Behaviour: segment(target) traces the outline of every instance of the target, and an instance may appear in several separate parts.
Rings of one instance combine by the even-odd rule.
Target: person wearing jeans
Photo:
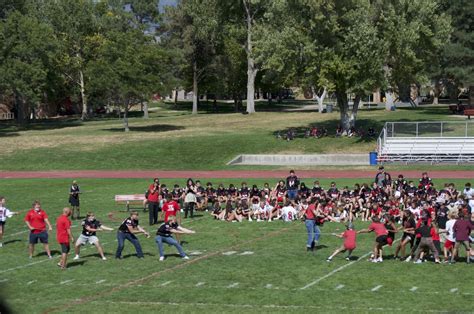
[[[120,226],[117,233],[117,239],[118,245],[115,257],[118,259],[121,259],[125,240],[129,241],[134,245],[136,252],[137,258],[145,258],[139,241],[135,234],[139,233],[143,233],[148,238],[150,237],[149,233],[139,226],[138,215],[138,211],[132,211],[129,218],[125,219]]]
[[[288,193],[288,197],[291,201],[292,200],[296,199],[298,195],[298,191],[299,185],[300,183],[298,178],[295,174],[294,170],[292,170],[291,169],[290,174],[286,179],[286,186]]]
[[[157,236],[155,237],[155,241],[157,244],[160,256],[160,261],[164,261],[165,257],[163,243],[174,246],[176,247],[180,255],[184,259],[190,259],[185,253],[183,249],[177,240],[173,238],[172,234],[194,234],[195,231],[181,227],[178,224],[175,216],[169,216],[168,221],[162,224],[157,231]]]
[[[307,251],[314,251],[316,243],[318,242],[320,236],[320,232],[319,228],[316,223],[317,215],[316,203],[315,199],[311,199],[309,206],[305,209],[303,209],[303,214],[305,218],[305,224],[308,236],[306,245]]]

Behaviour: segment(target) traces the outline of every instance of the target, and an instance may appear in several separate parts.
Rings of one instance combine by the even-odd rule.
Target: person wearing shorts
[[[383,262],[382,256],[380,253],[384,245],[388,244],[387,240],[388,238],[388,231],[383,223],[381,223],[378,216],[372,216],[372,222],[367,229],[360,230],[356,233],[364,233],[375,232],[376,236],[374,247],[374,252],[371,261],[375,263],[379,262]]]
[[[472,224],[468,217],[465,216],[464,211],[460,211],[459,218],[456,222],[453,227],[454,236],[456,240],[451,259],[450,263],[454,263],[456,254],[459,252],[459,248],[461,245],[465,247],[466,253],[467,263],[470,263],[470,234],[473,228]]]
[[[6,208],[6,201],[5,197],[1,196],[0,197],[0,248],[3,247],[2,239],[4,234],[6,219],[8,218],[19,213],[11,211],[10,210]]]
[[[97,249],[103,261],[107,259],[106,258],[97,236],[95,232],[104,230],[108,231],[112,231],[113,229],[105,226],[100,223],[100,221],[96,220],[94,213],[88,212],[86,217],[81,224],[83,229],[75,244],[75,255],[74,260],[78,260],[80,257],[79,255],[80,251],[80,247],[89,243],[92,245],[96,246]]]
[[[56,223],[56,232],[57,240],[61,248],[61,257],[60,261],[57,265],[63,270],[67,268],[67,260],[68,254],[70,250],[70,242],[74,242],[73,236],[71,232],[71,222],[68,217],[71,216],[71,208],[63,208],[63,214],[57,218]]]
[[[33,258],[34,247],[38,241],[42,243],[45,251],[47,255],[50,259],[52,258],[48,242],[48,232],[52,231],[52,227],[48,219],[48,216],[45,211],[41,209],[41,205],[39,201],[35,201],[33,204],[33,208],[29,210],[25,216],[24,220],[27,226],[30,231],[29,240],[29,258]],[[49,228],[46,231],[46,225]]]
[[[346,258],[347,261],[350,261],[352,252],[356,247],[356,238],[357,234],[354,228],[353,222],[349,222],[347,226],[347,230],[344,232],[336,236],[344,239],[344,243],[343,244],[340,248],[336,249],[332,255],[328,257],[327,262],[331,262],[334,257],[338,254],[342,252],[343,253],[347,251],[348,251],[348,255]]]

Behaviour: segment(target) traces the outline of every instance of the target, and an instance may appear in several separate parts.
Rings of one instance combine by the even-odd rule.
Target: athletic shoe
[[[62,265],[59,263],[57,263],[57,266],[61,268],[62,268]]]
[[[52,259],[53,258],[50,254],[48,257],[48,259]]]
[[[406,262],[410,262],[412,258],[411,256],[408,256],[405,261]]]
[[[252,222],[253,221],[251,217],[249,217],[248,220],[250,222]]]
[[[422,264],[423,263],[421,259],[416,260],[414,263],[417,264]]]
[[[378,263],[378,260],[376,259],[372,259],[371,262],[374,263]]]
[[[261,222],[262,221],[259,217],[257,220],[257,222]]]
[[[333,260],[329,258],[328,257],[326,261],[329,262],[331,262]]]
[[[191,259],[187,256],[185,256],[181,258],[184,260],[188,260]]]
[[[102,257],[102,260],[105,261],[108,259],[106,257]]]
[[[382,256],[381,258],[380,256],[377,260],[377,262],[381,262],[379,263],[383,262]]]
[[[76,256],[72,259],[75,260],[79,260],[80,256],[78,255],[74,255]]]
[[[344,258],[348,261],[350,261],[352,259],[349,257]]]
[[[435,262],[436,264],[440,264],[440,260],[438,259],[436,259]]]
[[[3,247],[3,243],[1,241],[0,244],[0,248]]]
[[[159,261],[164,261],[165,259],[165,257],[164,256],[160,256]]]

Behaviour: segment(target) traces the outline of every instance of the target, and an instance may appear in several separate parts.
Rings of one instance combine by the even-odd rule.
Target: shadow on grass
[[[130,132],[166,132],[171,131],[182,130],[186,128],[183,126],[172,125],[154,124],[156,125],[140,126],[129,126]],[[102,129],[105,131],[116,132],[124,132],[124,128],[110,128],[106,129]]]
[[[49,119],[30,121],[29,123],[22,125],[17,124],[15,121],[10,121],[0,124],[0,137],[4,137],[19,136],[18,132],[23,131],[34,131],[51,130],[67,128],[71,127],[75,127],[83,125],[82,121],[78,119],[74,118],[61,118],[59,119]]]
[[[72,262],[67,264],[67,267],[70,268],[78,266],[82,266],[87,262],[85,261],[74,261]]]
[[[125,259],[133,257],[137,257],[137,255],[135,254],[126,254],[128,255],[124,255],[123,258]],[[144,256],[155,256],[154,254],[148,253],[144,253]]]
[[[327,131],[327,137],[332,138],[340,138],[336,136],[336,130],[340,123],[340,121],[336,119],[327,120],[311,123],[305,126],[288,128],[282,129],[274,132],[274,136],[281,135],[283,138],[291,128],[295,134],[294,138],[305,138],[305,132],[312,129],[310,128],[316,127],[319,129],[324,127]],[[364,143],[375,142],[384,125],[384,121],[380,121],[371,119],[359,119],[356,123],[356,130],[362,130],[363,135],[359,137],[354,137],[357,139],[356,143]],[[370,127],[374,128],[376,136],[368,136],[367,131]],[[318,140],[312,137],[311,137],[306,140]]]
[[[10,240],[2,243],[5,245],[10,244],[17,242],[21,242],[24,240],[17,239],[13,239],[15,240]]]

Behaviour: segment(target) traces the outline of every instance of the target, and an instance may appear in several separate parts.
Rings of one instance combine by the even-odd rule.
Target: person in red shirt
[[[70,250],[70,241],[74,242],[73,236],[71,232],[71,221],[68,219],[71,214],[71,208],[63,208],[63,214],[57,218],[56,223],[56,232],[57,240],[61,248],[61,258],[58,264],[59,267],[64,270],[67,266],[67,257]]]
[[[380,222],[380,218],[377,216],[372,217],[372,222],[367,229],[360,230],[358,233],[364,233],[375,232],[376,236],[374,247],[374,253],[371,261],[376,263],[379,262],[383,262],[382,256],[380,253],[384,245],[388,244],[387,240],[388,236],[388,231],[383,223]]]
[[[354,226],[351,221],[347,226],[347,230],[344,232],[336,236],[340,238],[344,238],[344,242],[342,246],[340,248],[336,249],[332,255],[327,258],[327,262],[331,262],[334,257],[338,254],[342,252],[348,251],[348,255],[346,258],[347,261],[350,261],[352,252],[356,247],[356,238],[357,234],[354,228]]]
[[[160,188],[159,179],[154,177],[154,181],[149,187],[146,194],[149,212],[149,225],[157,224],[158,222],[159,205],[160,199],[161,190]]]
[[[41,209],[41,205],[39,201],[35,201],[33,204],[33,208],[28,211],[24,219],[27,226],[30,231],[29,240],[29,258],[32,258],[34,251],[34,246],[39,240],[44,246],[45,251],[50,259],[52,258],[48,243],[48,231],[49,231],[52,231],[52,227],[48,219],[48,216],[45,211]],[[46,230],[46,226],[48,226],[48,230]]]
[[[166,198],[166,202],[163,204],[162,209],[165,215],[164,222],[168,222],[168,220],[170,216],[174,216],[178,218],[178,222],[180,225],[181,221],[181,218],[179,214],[180,212],[180,207],[178,203],[172,199],[172,197],[170,193]]]

